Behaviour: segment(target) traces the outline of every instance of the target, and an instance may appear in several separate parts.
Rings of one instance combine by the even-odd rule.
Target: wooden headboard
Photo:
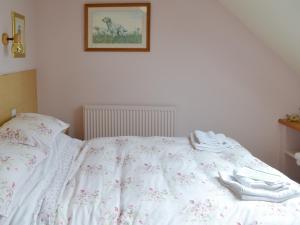
[[[0,125],[7,121],[11,118],[11,110],[16,107],[17,112],[37,112],[37,99],[36,76],[36,70],[30,70],[26,71],[8,74],[0,75]]]

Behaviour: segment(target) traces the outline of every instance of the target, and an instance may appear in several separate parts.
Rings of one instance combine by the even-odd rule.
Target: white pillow
[[[39,147],[42,145],[48,146],[52,144],[58,134],[62,132],[70,126],[60,120],[53,117],[39,114],[31,113],[20,113],[14,118],[3,125],[0,129],[0,140],[7,141],[11,143],[27,145],[35,147]]]
[[[19,200],[18,197],[23,190],[23,187],[27,180],[29,179],[36,168],[47,156],[41,149],[32,147],[27,145],[20,145],[13,144],[6,142],[0,142],[0,216],[8,216],[13,208],[13,205]]]

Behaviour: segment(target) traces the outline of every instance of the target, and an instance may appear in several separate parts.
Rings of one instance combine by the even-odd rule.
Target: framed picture
[[[111,4],[85,4],[85,21],[84,26],[85,38],[85,51],[137,51],[150,52],[150,17],[151,3],[121,3],[119,4],[113,3]]]
[[[22,15],[15,12],[12,12],[12,32],[13,36],[18,33],[20,38],[20,40],[22,44],[24,49],[23,53],[14,52],[13,55],[16,58],[24,58],[26,54],[25,47],[25,17]]]

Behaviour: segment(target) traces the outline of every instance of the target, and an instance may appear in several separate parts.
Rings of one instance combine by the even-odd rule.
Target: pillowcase
[[[42,145],[50,146],[54,141],[56,136],[60,133],[67,129],[70,126],[60,120],[53,117],[39,114],[31,113],[20,113],[14,118],[3,125],[0,129],[0,140],[15,144],[21,144],[30,146],[35,147],[39,147]]]
[[[23,192],[23,188],[25,183],[29,180],[32,174],[44,159],[48,156],[42,151],[38,148],[36,148],[26,145],[20,145],[13,144],[6,142],[0,142],[0,216],[9,216],[14,205],[20,200],[18,196]]]

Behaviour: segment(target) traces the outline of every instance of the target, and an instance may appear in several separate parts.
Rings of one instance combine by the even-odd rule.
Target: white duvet
[[[187,138],[151,138],[126,137],[122,138],[106,138],[94,140],[87,143],[78,159],[62,196],[57,214],[56,223],[60,225],[66,224],[79,225],[87,224],[92,225],[170,225],[206,224],[213,225],[263,225],[283,225],[300,224],[300,198],[293,199],[281,204],[277,204],[265,202],[252,202],[240,201],[228,190],[221,186],[217,178],[218,170],[222,171],[231,170],[237,167],[245,166],[256,167],[268,167],[263,163],[255,158],[242,147],[220,153],[201,152],[193,150]]]
[[[248,151],[241,147],[219,153],[203,152],[193,150],[187,138],[164,138],[156,137],[150,138],[122,137],[120,138],[104,138],[94,140],[84,143],[84,146],[69,170],[67,177],[59,192],[53,196],[57,201],[53,200],[52,204],[47,203],[50,199],[45,199],[33,224],[42,225],[175,225],[300,225],[300,198],[295,198],[279,204],[260,201],[240,201],[227,189],[218,182],[218,171],[231,171],[235,168],[244,166],[255,167],[268,167],[267,165],[252,156]],[[73,144],[73,149],[79,146]],[[14,225],[22,223],[11,223]]]

